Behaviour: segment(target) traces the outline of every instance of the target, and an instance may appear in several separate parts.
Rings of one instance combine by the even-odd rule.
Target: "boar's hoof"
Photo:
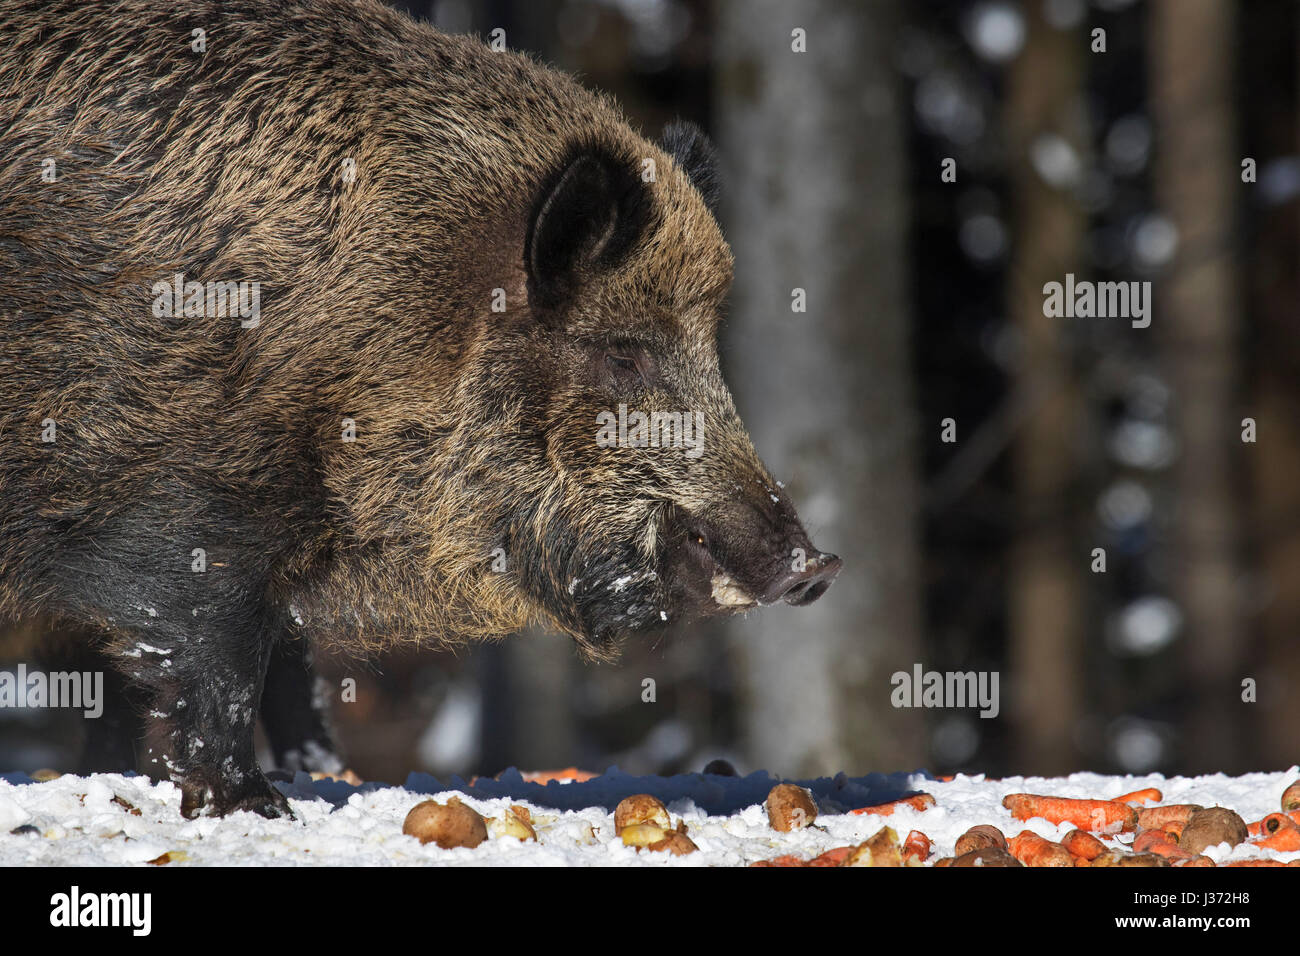
[[[286,818],[291,820],[295,819],[287,800],[259,771],[253,781],[234,792],[227,784],[214,786],[201,775],[191,775],[180,783],[182,794],[181,814],[188,820],[201,816],[224,816],[237,811],[249,811],[270,819]]]

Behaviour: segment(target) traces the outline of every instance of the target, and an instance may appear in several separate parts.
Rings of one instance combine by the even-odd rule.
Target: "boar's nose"
[[[766,586],[760,598],[761,604],[772,604],[782,600],[793,606],[804,606],[812,603],[824,594],[841,569],[842,563],[840,558],[832,554],[816,552],[805,561],[803,571],[786,570]]]

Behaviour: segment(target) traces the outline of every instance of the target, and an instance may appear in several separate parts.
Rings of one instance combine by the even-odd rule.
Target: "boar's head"
[[[528,346],[504,345],[494,361],[497,402],[519,410],[523,432],[537,437],[531,454],[520,455],[501,476],[508,483],[522,459],[530,473],[517,475],[530,490],[500,517],[504,553],[515,558],[517,583],[550,621],[572,636],[589,656],[610,656],[619,636],[686,619],[775,603],[808,604],[822,595],[838,572],[840,560],[813,547],[788,497],[759,460],[720,372],[715,332],[732,273],[732,259],[712,212],[715,195],[712,147],[696,127],[673,123],[664,134],[663,153],[629,156],[596,144],[575,146],[542,185],[531,211],[524,247],[528,308],[523,320]]]

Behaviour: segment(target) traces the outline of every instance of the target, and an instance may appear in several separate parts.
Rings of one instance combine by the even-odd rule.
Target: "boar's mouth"
[[[840,558],[814,549],[797,521],[757,528],[715,518],[706,522],[674,505],[653,519],[651,531],[658,557],[652,566],[637,557],[638,549],[627,541],[598,558],[588,553],[569,576],[566,590],[574,608],[576,626],[568,630],[591,659],[613,660],[621,639],[635,632],[651,632],[686,621],[738,613],[781,602],[797,606],[808,605],[825,593],[841,568]]]

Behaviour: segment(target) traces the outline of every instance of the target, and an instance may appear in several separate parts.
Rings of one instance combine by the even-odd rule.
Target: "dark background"
[[[724,370],[760,453],[789,489],[818,545],[844,556],[847,569],[826,597],[809,609],[776,608],[631,646],[619,665],[584,666],[563,639],[538,632],[468,652],[320,662],[329,679],[356,678],[359,700],[334,708],[351,766],[364,777],[400,782],[412,768],[443,775],[568,766],[666,773],[699,769],[713,757],[789,775],[917,769],[1053,774],[1079,770],[1184,773],[1284,769],[1300,760],[1300,288],[1300,164],[1297,107],[1300,13],[1294,0],[1034,0],[972,3],[935,0],[449,0],[395,4],[452,32],[505,31],[506,41],[611,92],[649,136],[677,115],[702,124],[722,151],[723,224],[737,255],[736,283],[721,341]],[[1118,319],[1044,318],[1042,285],[1069,274],[1088,280],[1152,281],[1155,301],[1149,329]],[[890,674],[924,669],[997,671],[1001,693],[999,717],[981,720],[973,709],[894,709]],[[69,767],[80,730],[68,714],[0,711],[0,768]],[[792,289],[806,290],[807,311],[791,311]],[[806,31],[806,53],[791,51],[793,29]],[[956,160],[956,182],[940,180],[944,159]],[[1256,182],[1242,182],[1243,159],[1255,160]],[[1256,421],[1257,441],[1241,441],[1246,417]],[[956,442],[941,441],[942,420],[953,419]],[[656,701],[642,701],[643,679],[656,681]],[[1105,549],[1105,573],[1093,571],[1095,548]]]

